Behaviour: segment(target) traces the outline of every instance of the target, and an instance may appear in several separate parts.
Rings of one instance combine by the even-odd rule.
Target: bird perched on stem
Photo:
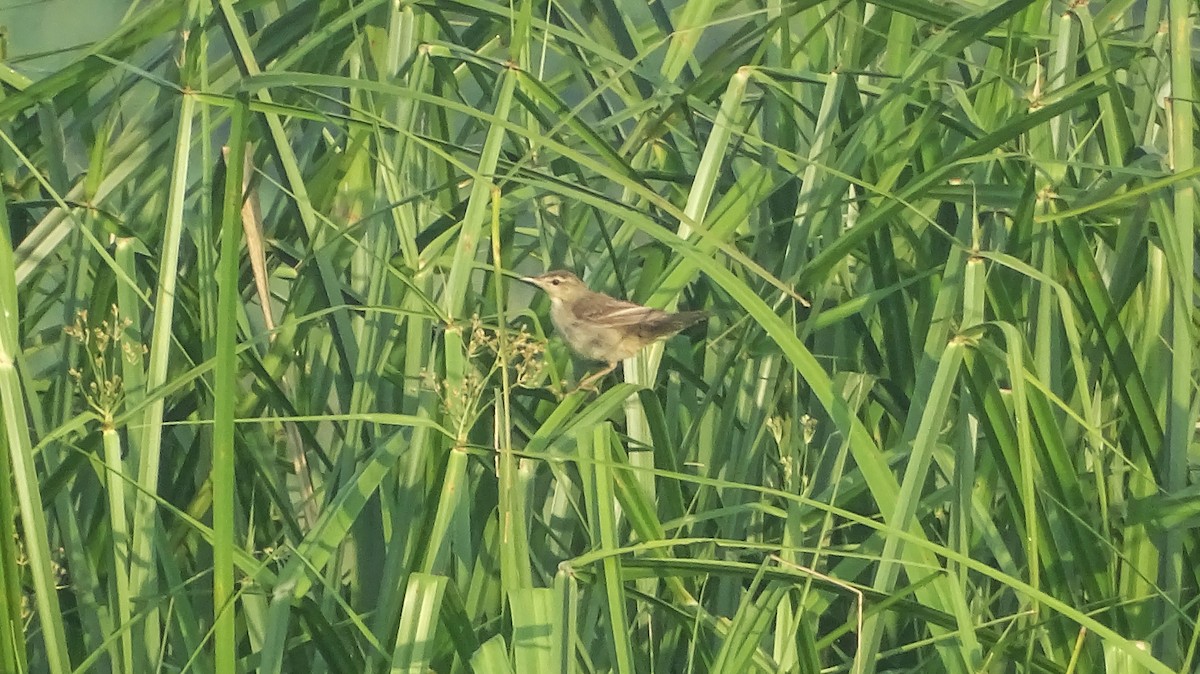
[[[550,315],[555,328],[571,349],[584,358],[607,363],[607,367],[580,381],[579,389],[593,388],[594,383],[615,369],[620,362],[631,357],[644,347],[657,340],[668,337],[706,318],[708,312],[694,311],[671,313],[621,300],[590,290],[574,273],[559,270],[520,279],[544,290],[551,299]]]

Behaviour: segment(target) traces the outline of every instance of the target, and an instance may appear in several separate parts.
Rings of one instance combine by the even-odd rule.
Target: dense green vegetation
[[[21,60],[0,66],[0,215],[0,579],[0,671],[147,672],[1162,672],[1193,671],[1198,635],[1196,334],[1193,2],[932,2],[525,1],[158,0],[138,3],[116,32],[52,73],[29,77]],[[574,269],[595,288],[653,306],[708,309],[711,321],[642,353],[593,393],[571,390],[593,365],[571,357],[548,323],[546,300],[514,278],[552,268]]]

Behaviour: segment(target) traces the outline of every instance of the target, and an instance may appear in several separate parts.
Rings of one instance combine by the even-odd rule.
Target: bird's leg
[[[597,390],[595,385],[601,378],[615,370],[620,361],[609,362],[607,367],[585,378],[577,385],[576,390],[584,390],[595,391]]]

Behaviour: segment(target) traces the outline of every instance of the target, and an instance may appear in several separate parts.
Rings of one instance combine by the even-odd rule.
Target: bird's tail
[[[663,329],[677,332],[706,319],[710,314],[706,311],[685,311],[666,316],[663,320]]]

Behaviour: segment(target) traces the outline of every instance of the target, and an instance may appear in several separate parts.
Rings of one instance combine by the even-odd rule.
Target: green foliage
[[[1179,1],[1107,4],[875,2],[461,2],[150,0],[67,66],[38,78],[0,66],[0,425],[0,671],[223,672],[1190,672],[1197,642],[1196,429],[1192,5]],[[706,308],[716,318],[630,360],[595,393],[570,390],[591,365],[572,358],[550,328],[545,300],[513,278],[554,268],[573,269],[598,290],[661,308]]]

